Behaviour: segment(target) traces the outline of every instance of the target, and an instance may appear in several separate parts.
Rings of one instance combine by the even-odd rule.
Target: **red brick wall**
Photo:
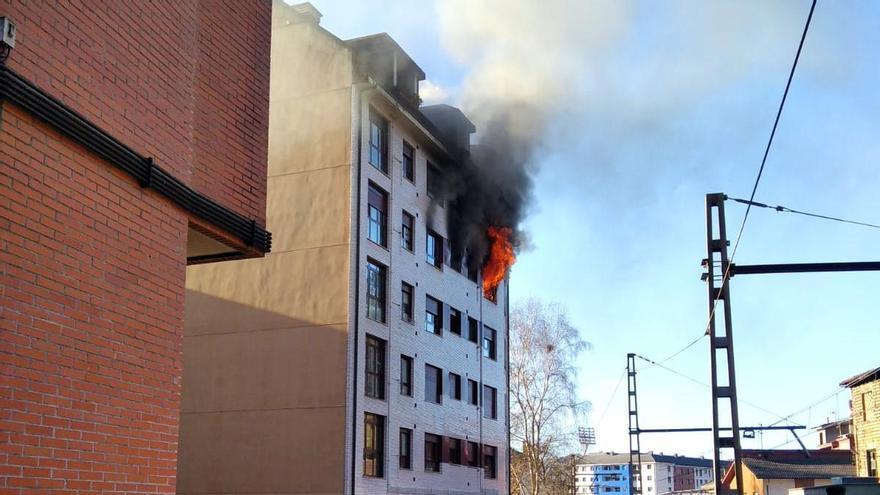
[[[0,108],[0,494],[122,492],[175,493],[179,410],[187,222],[185,212],[7,102]],[[268,70],[271,3],[267,0],[239,2],[192,0],[168,2],[76,1],[55,2],[8,0],[0,2],[0,13],[16,21],[19,38],[7,64],[121,140],[203,193],[249,217],[264,223],[268,108]]]
[[[131,180],[9,104],[3,106],[0,141],[0,302],[0,493],[34,493],[31,487],[79,491],[174,492],[180,388],[186,217],[153,193],[139,189]]]
[[[140,153],[154,158],[156,163],[197,190],[264,225],[267,152],[269,53],[272,3],[268,0],[189,0],[150,2],[114,0],[98,2],[77,0],[58,2],[7,0],[0,4],[0,15],[10,16],[17,24],[17,42],[7,64]]]

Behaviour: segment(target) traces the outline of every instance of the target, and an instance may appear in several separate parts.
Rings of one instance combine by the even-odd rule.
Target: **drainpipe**
[[[362,150],[362,117],[361,112],[363,91],[376,87],[375,81],[370,81],[353,85],[356,121],[357,147],[355,154],[356,179],[355,250],[355,257],[353,265],[355,270],[354,283],[354,291],[353,334],[354,340],[353,344],[352,393],[352,426],[350,442],[351,446],[350,473],[350,494],[355,495],[356,471],[356,447],[358,416],[357,410],[359,365],[358,361],[359,351],[360,288],[361,269],[360,265],[361,223],[361,186],[362,176],[361,172]]]

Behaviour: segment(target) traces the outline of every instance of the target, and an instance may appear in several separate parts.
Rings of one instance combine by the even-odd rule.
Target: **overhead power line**
[[[616,396],[618,390],[626,374],[627,369],[624,368],[621,374],[613,391],[611,396],[605,406],[599,420],[596,425],[597,430],[601,426],[609,409],[611,404]]]
[[[880,225],[864,222],[851,220],[820,214],[801,211],[779,205],[773,206],[755,201],[738,198],[728,197],[730,200],[751,206],[769,209],[772,209],[778,212],[784,212],[797,214],[828,220],[868,227],[878,229],[880,229]]]
[[[817,1],[813,0],[804,27],[800,41],[778,109],[774,122],[750,196],[749,203],[753,202],[767,161],[783,110],[799,60],[811,22]],[[729,264],[725,269],[721,284],[722,288],[730,278],[730,268],[733,264],[752,205],[747,203],[747,208],[738,232],[729,260]],[[721,292],[719,290],[719,296],[715,298],[705,330],[706,334],[710,332],[710,327]]]

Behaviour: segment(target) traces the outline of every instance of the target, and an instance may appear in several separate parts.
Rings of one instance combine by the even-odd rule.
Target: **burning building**
[[[267,226],[273,231],[273,253],[262,259],[189,268],[187,278],[185,355],[178,494],[288,493],[422,493],[499,494],[508,492],[507,269],[514,258],[515,226],[503,221],[503,203],[495,200],[469,141],[476,128],[462,111],[447,105],[422,106],[417,92],[425,72],[386,33],[343,41],[320,26],[320,13],[308,3],[292,6],[276,1],[273,14]]]

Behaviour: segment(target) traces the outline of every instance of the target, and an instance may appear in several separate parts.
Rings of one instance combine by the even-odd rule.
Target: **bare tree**
[[[530,299],[513,306],[510,317],[510,392],[511,438],[515,448],[521,452],[516,461],[511,463],[512,484],[520,495],[556,493],[559,474],[558,458],[560,450],[572,442],[572,434],[566,431],[565,419],[574,417],[586,411],[587,403],[578,401],[575,394],[577,369],[574,363],[578,356],[588,345],[570,323],[564,308],[556,303],[547,305],[535,299]]]

